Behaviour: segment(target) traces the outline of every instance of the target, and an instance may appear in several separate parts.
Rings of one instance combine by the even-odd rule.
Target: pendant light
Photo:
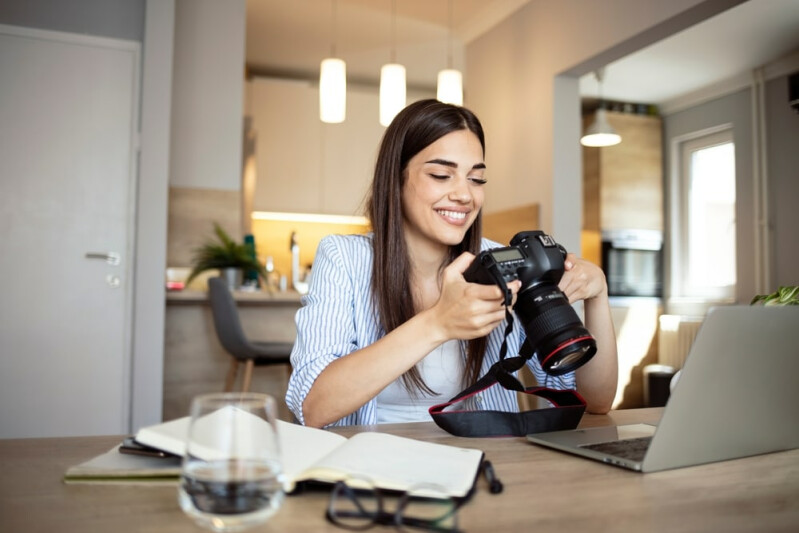
[[[380,80],[379,109],[379,121],[382,126],[388,126],[396,115],[406,106],[406,71],[403,65],[396,63],[395,37],[396,29],[396,0],[392,0],[391,27],[391,62],[382,66]]]
[[[340,123],[345,120],[346,112],[346,64],[344,60],[336,57],[336,49],[335,45],[337,14],[337,0],[332,0],[331,57],[322,60],[320,67],[319,98],[320,112],[320,121],[327,123]]]
[[[606,111],[604,107],[605,103],[602,99],[602,83],[604,72],[604,68],[600,68],[594,73],[598,83],[598,90],[600,106],[595,115],[595,120],[586,130],[584,135],[580,141],[583,146],[594,147],[603,147],[615,145],[621,143],[621,137],[609,123],[607,120]]]
[[[439,71],[437,81],[437,99],[442,102],[463,106],[462,72],[452,68],[452,40],[453,14],[453,0],[448,0],[448,47],[447,68]]]

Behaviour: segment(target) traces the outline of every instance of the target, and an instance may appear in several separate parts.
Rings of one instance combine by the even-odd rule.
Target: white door
[[[130,336],[133,224],[136,166],[135,133],[137,129],[139,43],[0,25],[0,290],[0,438],[108,434],[119,434],[128,431],[130,392]]]

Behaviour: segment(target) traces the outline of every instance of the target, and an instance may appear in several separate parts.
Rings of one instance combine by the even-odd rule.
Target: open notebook
[[[405,491],[414,485],[422,483],[440,485],[451,497],[466,497],[474,487],[484,454],[481,450],[438,444],[377,432],[362,432],[348,438],[329,431],[278,421],[285,489],[291,493],[302,482],[332,483],[350,476],[367,477],[382,489]],[[71,483],[96,481],[112,482],[123,477],[132,482],[140,474],[148,480],[176,479],[179,472],[179,460],[123,456],[114,450],[69,470],[64,480]],[[145,445],[183,456],[190,418],[184,417],[179,419],[143,428],[136,435],[136,440]],[[210,459],[216,451],[210,449],[201,451]],[[242,411],[241,416],[264,422]],[[136,463],[141,464],[142,470],[136,471]],[[121,467],[113,471],[115,464]]]
[[[643,424],[571,430],[527,435],[530,442],[638,471],[649,472],[713,462],[790,449],[799,448],[799,425],[796,414],[799,373],[799,349],[796,342],[799,329],[799,307],[725,306],[711,309],[698,332],[680,376],[657,427]]]

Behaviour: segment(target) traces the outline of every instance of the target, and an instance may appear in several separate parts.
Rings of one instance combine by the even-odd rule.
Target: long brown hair
[[[403,232],[402,194],[406,166],[411,158],[440,138],[454,131],[469,130],[477,136],[485,154],[485,141],[482,127],[475,114],[465,108],[429,99],[410,104],[396,116],[385,132],[379,148],[371,190],[366,209],[374,233],[373,248],[372,296],[376,311],[386,333],[400,326],[416,314],[410,283],[411,279],[410,260]],[[468,341],[463,382],[466,386],[478,378],[485,352],[486,336]],[[477,217],[461,243],[450,247],[448,258],[442,268],[466,250],[476,255],[480,250],[482,212]],[[424,382],[415,366],[403,374],[403,382],[409,391],[422,391],[428,394],[436,394]]]

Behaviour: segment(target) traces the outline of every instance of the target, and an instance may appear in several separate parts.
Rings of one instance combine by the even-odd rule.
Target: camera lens
[[[551,375],[561,375],[575,370],[590,360],[596,352],[596,342],[586,329],[563,293],[555,286],[549,283],[543,283],[522,292],[518,296],[514,309],[526,332],[527,342],[538,359],[544,371]]]

